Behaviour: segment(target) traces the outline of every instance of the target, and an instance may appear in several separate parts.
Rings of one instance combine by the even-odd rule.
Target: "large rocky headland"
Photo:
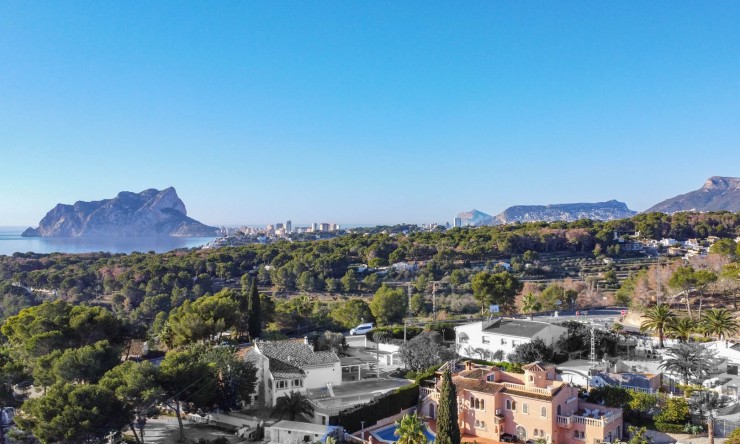
[[[216,236],[219,229],[201,223],[187,216],[186,208],[173,186],[162,190],[148,189],[139,193],[121,191],[115,198],[91,202],[79,201],[73,204],[57,204],[40,222],[38,228],[29,228],[21,234],[26,237],[74,237],[145,236],[172,236],[185,237]]]

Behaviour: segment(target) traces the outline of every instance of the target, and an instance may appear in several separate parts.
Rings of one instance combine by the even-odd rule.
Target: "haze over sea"
[[[135,251],[144,252],[153,251],[160,253],[182,248],[189,248],[198,247],[216,238],[210,237],[95,237],[73,238],[48,238],[32,237],[28,238],[20,236],[26,227],[16,227],[0,226],[0,255],[11,255],[17,252],[51,253],[55,252],[72,253],[106,252],[113,253],[130,253]]]

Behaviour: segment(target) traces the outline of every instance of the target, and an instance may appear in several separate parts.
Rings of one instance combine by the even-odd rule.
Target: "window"
[[[503,338],[501,340],[501,345],[507,345],[507,340]]]
[[[534,437],[538,437],[539,436],[538,429],[534,429],[533,434]]]
[[[475,421],[475,428],[481,429],[485,429],[486,427],[485,423],[484,421],[476,420]]]
[[[505,408],[508,410],[512,410],[512,404],[511,400],[506,400],[505,404]]]
[[[302,387],[303,384],[301,379],[297,379],[293,380],[293,387]]]
[[[516,347],[517,345],[517,341],[513,340],[512,343],[512,347]]]
[[[574,434],[574,438],[577,439],[581,440],[585,440],[585,432],[583,431],[575,431]]]
[[[528,378],[529,382],[533,382],[534,381],[534,377],[533,375],[529,375]]]
[[[469,339],[469,337],[466,333],[462,333],[462,332],[458,334],[458,341],[461,343],[468,343]]]
[[[516,401],[512,401],[512,410],[516,411],[517,405]]]
[[[489,344],[490,342],[490,337],[485,335],[483,335],[482,338],[482,343],[485,344]]]
[[[542,408],[541,406],[541,416],[543,417],[547,417],[547,408],[543,406]]]
[[[523,403],[522,408],[522,413],[527,414],[528,414],[528,405],[525,403]]]
[[[485,410],[485,400],[483,399],[476,398],[471,396],[470,401],[470,407],[477,410]]]
[[[287,383],[288,381],[283,380],[279,380],[277,381],[276,382],[276,388],[279,389],[283,389],[287,388]]]

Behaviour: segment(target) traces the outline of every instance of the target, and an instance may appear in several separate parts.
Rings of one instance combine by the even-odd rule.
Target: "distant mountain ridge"
[[[218,228],[205,225],[187,216],[186,208],[173,186],[163,190],[149,189],[138,193],[122,191],[115,198],[92,202],[79,201],[72,205],[58,204],[40,221],[38,228],[29,228],[21,234],[25,237],[61,237],[124,236],[176,236],[180,237],[201,236],[217,236]]]
[[[645,211],[645,213],[657,212],[668,213],[667,214],[684,211],[698,211],[702,212],[715,211],[726,211],[735,212],[740,211],[740,178],[732,177],[713,176],[708,179],[700,189],[665,200],[653,206]]]
[[[472,225],[476,226],[505,224],[517,222],[536,222],[540,221],[549,222],[559,221],[570,222],[581,219],[604,220],[615,220],[634,216],[637,212],[630,210],[625,203],[614,200],[604,202],[588,203],[574,203],[543,205],[519,205],[510,207],[494,217],[476,210],[458,214],[462,221],[462,225]]]

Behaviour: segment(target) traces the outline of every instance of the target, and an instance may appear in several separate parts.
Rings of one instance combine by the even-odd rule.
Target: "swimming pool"
[[[388,443],[394,443],[399,439],[395,434],[395,432],[398,427],[395,423],[390,425],[373,431],[370,433],[377,439],[383,442]],[[437,436],[429,430],[425,425],[423,431],[427,438],[427,442],[434,442]]]

